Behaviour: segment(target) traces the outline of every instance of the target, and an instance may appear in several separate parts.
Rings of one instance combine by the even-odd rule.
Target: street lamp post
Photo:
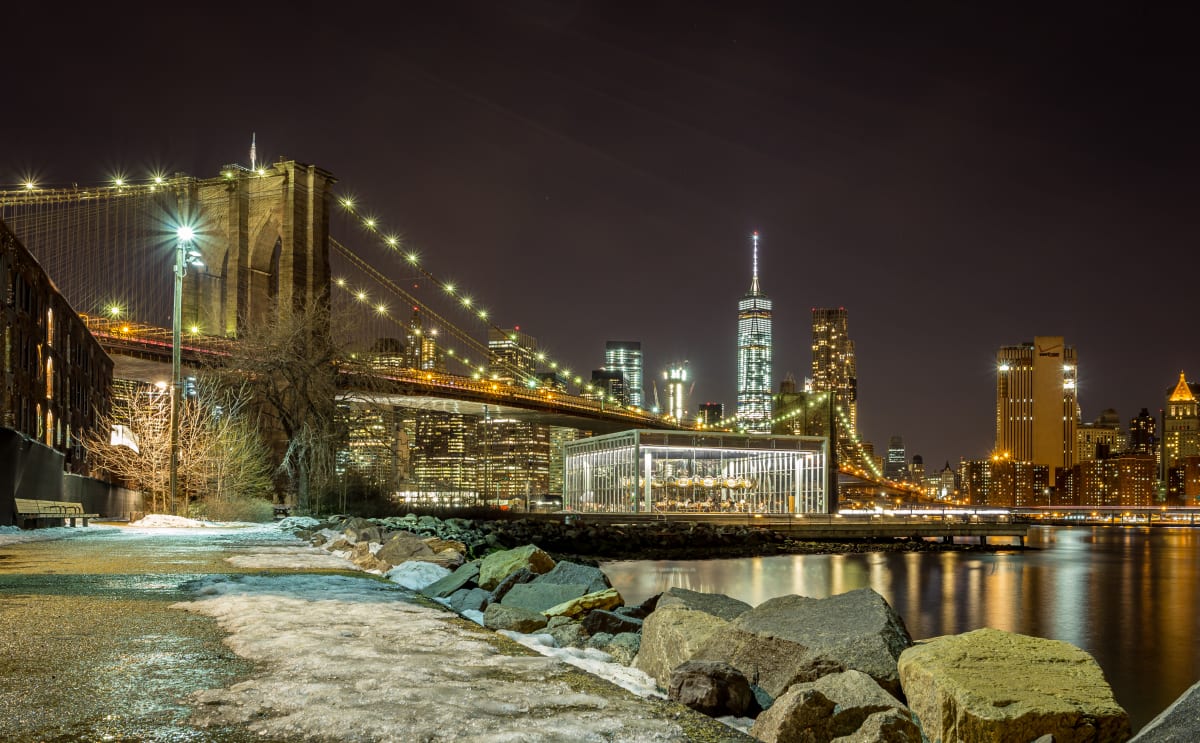
[[[183,224],[176,231],[176,244],[174,268],[174,294],[172,324],[172,381],[170,423],[169,492],[169,510],[173,515],[177,509],[178,486],[180,407],[183,394],[183,387],[181,373],[181,328],[183,280],[189,261],[194,265],[202,265],[199,260],[199,254],[189,249],[195,233],[192,227]]]

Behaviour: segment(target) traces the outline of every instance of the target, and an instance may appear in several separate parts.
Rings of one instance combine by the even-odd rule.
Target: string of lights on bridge
[[[508,338],[551,370],[584,392],[593,393],[598,389],[572,373],[571,369],[561,364],[543,351],[525,349],[518,344],[518,336],[505,330],[490,320],[490,313],[485,308],[479,307],[476,301],[452,282],[442,280],[423,265],[418,254],[412,250],[402,253],[401,239],[397,233],[385,231],[378,218],[363,212],[353,196],[344,196],[338,201],[344,210],[359,223],[362,229],[379,240],[381,245],[390,251],[401,255],[408,265],[460,304],[463,309],[483,322],[485,326]],[[528,387],[537,387],[540,383],[536,377],[529,377],[524,380]],[[478,367],[477,373],[486,374],[485,367]],[[611,397],[607,402],[616,402]],[[369,301],[368,296],[361,301]]]

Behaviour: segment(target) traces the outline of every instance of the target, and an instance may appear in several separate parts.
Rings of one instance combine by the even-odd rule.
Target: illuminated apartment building
[[[1032,343],[1002,347],[997,354],[996,451],[1016,461],[1045,465],[1051,468],[1070,467],[1075,463],[1076,437],[1079,415],[1076,395],[1077,359],[1075,349],[1064,344],[1062,337],[1036,337]]]

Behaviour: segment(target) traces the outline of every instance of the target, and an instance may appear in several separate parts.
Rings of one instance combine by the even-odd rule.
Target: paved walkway
[[[438,609],[408,599],[396,587],[361,575],[330,575],[328,570],[263,569],[254,559],[225,560],[233,554],[278,557],[280,542],[252,532],[189,530],[153,534],[127,529],[96,530],[70,539],[0,546],[0,710],[0,740],[134,740],[225,741],[317,740],[524,741],[747,741],[746,736],[672,703],[638,698],[590,675],[530,652],[521,646]]]

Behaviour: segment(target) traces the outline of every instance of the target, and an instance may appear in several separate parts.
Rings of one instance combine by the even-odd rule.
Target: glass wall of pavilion
[[[570,442],[564,445],[564,508],[580,512],[636,513],[673,512],[827,513],[837,510],[832,502],[827,468],[829,439],[819,437],[635,430]]]

